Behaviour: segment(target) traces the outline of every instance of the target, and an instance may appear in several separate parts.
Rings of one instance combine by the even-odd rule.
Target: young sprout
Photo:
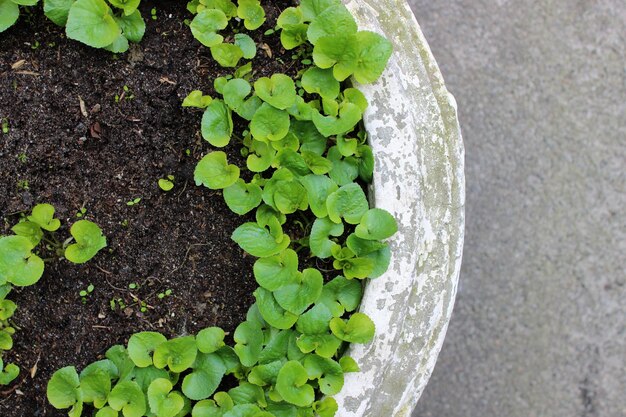
[[[127,202],[126,203],[127,206],[133,206],[138,204],[142,199],[141,197],[136,197],[138,198],[134,198],[134,199]]]
[[[171,296],[172,292],[172,290],[171,289],[167,289],[167,290],[158,294],[157,297],[160,299],[165,299],[163,298],[167,297]]]
[[[82,218],[86,214],[87,210],[85,207],[81,207],[77,213],[74,215],[78,218]]]
[[[169,174],[166,178],[162,178],[158,180],[158,184],[161,189],[166,192],[172,190],[174,187],[174,179],[175,179],[174,175]]]
[[[1,118],[1,125],[2,133],[4,134],[8,134],[9,132],[9,121],[7,118],[3,118],[2,120]]]
[[[157,9],[155,6],[153,9],[152,7],[150,14],[151,12],[151,16],[152,20],[157,20],[158,16],[157,18]]]
[[[81,298],[81,301],[84,305],[87,301],[87,298],[92,294],[95,288],[93,284],[89,284],[87,288],[85,290],[81,290],[79,293],[79,294]]]

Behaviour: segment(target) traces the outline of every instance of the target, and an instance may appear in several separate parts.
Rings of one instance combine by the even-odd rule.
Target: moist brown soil
[[[0,211],[3,221],[0,234],[9,234],[11,226],[37,203],[52,203],[64,225],[56,234],[61,241],[69,236],[69,226],[78,219],[77,214],[84,206],[86,218],[100,225],[108,239],[108,247],[86,264],[76,265],[58,259],[47,262],[43,278],[33,286],[15,290],[8,296],[19,305],[12,320],[17,330],[14,348],[3,356],[6,363],[15,362],[21,369],[20,377],[0,393],[0,417],[65,416],[47,403],[44,389],[53,371],[72,364],[79,369],[100,358],[111,345],[126,343],[132,332],[151,330],[159,331],[170,337],[192,333],[209,326],[220,326],[230,333],[244,319],[256,285],[251,273],[253,261],[229,238],[233,230],[247,219],[232,213],[224,203],[221,193],[194,185],[193,172],[196,162],[211,148],[199,134],[201,111],[181,108],[182,99],[195,88],[213,95],[212,80],[231,71],[216,67],[209,50],[194,40],[183,19],[192,17],[185,9],[186,2],[145,2],[140,9],[148,24],[145,39],[128,53],[116,56],[66,39],[62,30],[43,17],[40,10],[22,16],[18,24],[0,35],[0,119],[8,120],[9,134],[0,133]],[[269,21],[252,35],[259,47],[265,41],[275,60],[261,47],[254,62],[254,78],[278,72],[294,73],[297,69],[290,53],[281,50],[278,35],[263,37],[264,31],[274,26],[279,11],[292,3],[284,0],[264,3]],[[167,174],[175,175],[175,188],[169,192],[161,191],[156,182]],[[231,162],[243,165],[237,144],[225,148]],[[79,293],[93,283],[95,290],[83,303]],[[111,301],[122,299],[124,306],[112,308]],[[151,7],[157,7],[157,20],[150,19]],[[157,295],[169,289],[172,295],[161,299]],[[132,207],[126,203],[137,198],[142,200]],[[147,312],[141,312],[141,302],[147,304]]]

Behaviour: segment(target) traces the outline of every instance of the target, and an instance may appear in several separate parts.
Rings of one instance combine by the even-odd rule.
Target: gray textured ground
[[[464,260],[457,305],[437,367],[413,416],[425,417],[497,417],[626,416],[626,3],[622,0],[410,0],[450,88],[457,98],[467,151],[467,229]]]

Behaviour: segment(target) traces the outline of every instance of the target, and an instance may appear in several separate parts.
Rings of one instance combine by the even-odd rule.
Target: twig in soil
[[[106,270],[97,265],[94,265],[97,269],[104,273],[108,275],[112,275],[112,272]]]
[[[166,276],[170,276],[182,268],[185,264],[187,260],[190,250],[195,246],[207,246],[210,244],[205,244],[200,243],[196,244],[191,244],[187,249],[182,263],[176,268],[168,273]]]

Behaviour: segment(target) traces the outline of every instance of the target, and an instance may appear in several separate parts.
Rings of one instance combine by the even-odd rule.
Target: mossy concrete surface
[[[373,85],[359,86],[370,101],[364,119],[376,161],[371,197],[375,206],[389,210],[398,220],[400,232],[390,240],[392,259],[388,273],[367,283],[361,310],[373,318],[377,331],[373,342],[366,345],[352,345],[348,353],[361,365],[361,372],[347,375],[344,389],[336,397],[340,407],[338,417],[408,417],[432,371],[443,340],[454,303],[460,267],[464,228],[464,190],[463,151],[454,98],[446,90],[441,75],[411,11],[405,0],[345,0],[347,7],[354,13],[361,29],[382,33],[393,43],[394,53],[381,79]]]
[[[464,255],[456,306],[438,363],[413,416],[423,417],[626,417],[626,3],[622,0],[410,0],[449,88],[456,98],[466,147],[467,223]]]

